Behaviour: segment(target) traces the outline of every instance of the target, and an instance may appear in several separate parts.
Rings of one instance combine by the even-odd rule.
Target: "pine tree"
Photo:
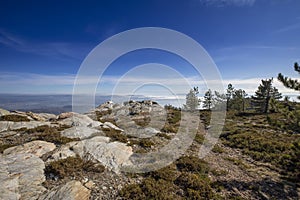
[[[217,110],[223,110],[223,108],[224,108],[228,109],[227,104],[227,98],[226,94],[220,93],[216,91],[215,90],[215,94],[213,98],[214,109]]]
[[[300,82],[297,80],[289,78],[284,76],[280,73],[278,75],[278,80],[283,83],[284,86],[288,88],[293,89],[297,91],[300,91]],[[300,67],[297,62],[295,63],[294,64],[294,70],[300,74]],[[298,99],[300,99],[300,96],[298,96]]]
[[[268,112],[270,99],[272,98],[276,100],[282,98],[281,93],[279,93],[277,88],[273,86],[272,85],[273,78],[270,79],[262,80],[262,82],[259,86],[257,91],[255,92],[255,96],[252,96],[252,102],[261,112],[266,113]]]
[[[229,83],[226,91],[226,100],[227,112],[231,107],[231,106],[230,102],[233,97],[235,90],[235,89],[231,83]]]
[[[285,98],[283,102],[283,108],[279,109],[280,114],[284,117],[285,121],[284,127],[285,126],[290,130],[292,130],[298,133],[300,132],[300,107],[298,103],[293,103],[289,101],[289,98]],[[288,88],[293,89],[297,91],[300,91],[300,82],[297,80],[286,77],[284,77],[280,72],[278,75],[278,80],[283,83],[284,86]],[[300,67],[297,62],[294,65],[294,70],[300,74]],[[300,96],[298,96],[298,99],[300,99]]]
[[[237,89],[239,90],[234,90],[234,93],[232,99],[232,107],[237,110],[239,111],[243,111],[244,113],[245,109],[245,99],[248,94],[243,90],[241,89]]]
[[[211,109],[213,102],[213,94],[211,90],[209,89],[205,94],[204,96],[203,107],[208,109],[209,110]]]
[[[194,88],[189,91],[189,92],[186,96],[186,104],[184,105],[184,109],[192,111],[197,109],[200,103],[200,101],[197,95],[198,95],[199,91],[198,93],[198,87],[194,87]]]

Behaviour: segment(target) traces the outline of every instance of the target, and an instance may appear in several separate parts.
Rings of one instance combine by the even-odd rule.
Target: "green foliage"
[[[171,182],[161,179],[157,180],[151,177],[148,177],[143,180],[141,184],[135,184],[129,185],[122,189],[120,193],[120,197],[121,196],[125,199],[141,200],[148,199],[167,200],[180,199],[180,197],[176,194],[178,187]]]
[[[244,112],[245,110],[246,98],[247,94],[244,90],[240,89],[236,90],[235,89],[232,99],[231,104],[231,108],[240,112]]]
[[[203,122],[205,126],[205,127],[209,126],[211,118],[211,111],[209,110],[201,110],[200,113],[200,118]]]
[[[223,153],[224,151],[225,150],[221,147],[217,145],[215,145],[212,150],[214,153]]]
[[[143,199],[211,199],[218,199],[211,187],[211,183],[207,175],[207,171],[208,167],[207,163],[200,159],[196,157],[189,157],[185,156],[177,160],[174,164],[153,172],[146,173],[144,178],[141,183],[137,184],[131,184],[124,187],[120,192],[120,196],[124,199],[134,199],[138,200]],[[179,172],[176,168],[180,169]],[[185,171],[190,170],[192,171]]]
[[[222,94],[216,91],[215,90],[215,95],[213,97],[213,102],[214,110],[223,110],[229,101],[226,96],[225,94]],[[228,109],[228,108],[229,107],[225,108]]]
[[[224,131],[221,136],[224,141],[223,143],[233,148],[240,148],[244,154],[250,155],[253,159],[265,162],[269,162],[281,169],[282,169],[282,174],[293,180],[300,180],[300,164],[299,160],[300,152],[300,135],[296,134],[287,134],[275,129],[268,125],[268,121],[264,115],[254,115],[249,115],[242,118],[239,116],[229,115],[230,118],[235,120],[229,120],[227,119]],[[278,117],[278,113],[270,113],[268,116],[274,119]],[[239,125],[242,121],[243,125],[239,126]]]
[[[182,188],[185,192],[185,196],[189,199],[212,199],[216,196],[212,190],[210,185],[210,181],[207,177],[203,177],[193,173],[188,172],[184,172],[175,180],[175,184]]]
[[[276,127],[280,130],[283,130],[289,133],[291,133],[295,134],[300,133],[300,106],[298,103],[292,102],[289,101],[287,97],[283,102],[278,102],[273,106],[270,102],[271,108],[273,108],[269,110],[277,113],[272,115],[267,116],[268,123],[274,127]]]
[[[226,101],[227,111],[229,110],[232,104],[231,104],[230,100],[233,99],[233,96],[235,92],[235,89],[232,84],[229,83],[226,91]]]
[[[283,83],[284,86],[288,88],[293,89],[297,91],[300,91],[300,82],[298,80],[289,78],[284,76],[280,73],[278,75],[278,80]],[[294,64],[294,70],[300,74],[300,67],[297,62],[295,63]],[[298,98],[300,99],[300,95]]]
[[[197,133],[194,139],[197,143],[202,144],[203,143],[205,139],[204,135]]]
[[[271,99],[277,100],[281,98],[282,98],[281,93],[279,93],[277,88],[273,86],[272,87],[273,78],[269,79],[263,80],[261,80],[262,82],[259,86],[257,91],[256,91],[254,96],[252,96],[252,102],[256,109],[261,112],[266,113],[269,111],[269,104]]]
[[[198,158],[199,157],[189,156],[184,156],[180,158],[175,162],[177,167],[179,171],[184,172],[188,172],[201,173],[205,174],[206,173],[209,171],[208,164],[204,161]]]
[[[193,111],[197,109],[200,103],[200,101],[197,95],[199,94],[198,87],[194,87],[194,88],[190,90],[188,94],[186,96],[186,104],[184,105],[184,109],[186,110]]]
[[[212,108],[213,104],[213,96],[214,96],[211,90],[209,88],[209,90],[205,92],[203,104],[203,107],[209,110]]]
[[[161,132],[170,133],[177,133],[180,124],[181,116],[181,110],[178,108],[168,105],[164,107],[167,113],[167,118],[166,122],[161,130]]]

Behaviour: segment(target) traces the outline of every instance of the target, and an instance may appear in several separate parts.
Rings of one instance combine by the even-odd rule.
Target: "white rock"
[[[54,154],[53,153],[52,159],[65,158],[64,154],[65,155],[72,156],[78,155],[82,158],[89,158],[98,161],[102,164],[109,169],[118,173],[122,165],[129,162],[129,158],[133,153],[131,147],[123,143],[117,142],[110,142],[110,137],[97,136],[92,138],[83,140],[82,141],[74,142],[67,144]]]
[[[25,128],[29,129],[36,128],[36,127],[45,125],[52,126],[50,122],[41,122],[37,121],[21,122],[4,121],[0,121],[0,132],[10,130],[10,131],[15,130],[22,129],[20,128]]]
[[[93,158],[98,161],[106,167],[111,170],[116,171],[114,172],[119,172],[120,168],[123,164],[128,162],[129,158],[133,153],[131,147],[126,145],[126,144],[118,142],[106,143],[110,140],[103,137],[101,138],[97,137],[99,138],[94,138],[87,140],[84,141],[83,148],[84,154],[88,154],[89,155]],[[103,140],[103,142],[100,141]]]
[[[124,130],[118,127],[112,123],[110,122],[105,122],[103,125],[112,129],[119,131],[124,131]]]
[[[50,191],[46,194],[40,197],[39,200],[88,200],[90,197],[90,190],[85,187],[78,181],[77,181],[74,180],[67,183],[63,186],[58,188],[59,189],[54,189]]]
[[[4,109],[1,109],[0,107],[0,116],[10,114],[10,112]]]
[[[51,156],[46,162],[47,163],[54,161],[60,160],[61,159],[65,159],[69,157],[76,157],[76,153],[72,150],[71,150],[74,145],[78,143],[79,142],[71,142],[69,143],[68,143],[54,150],[53,154]]]
[[[40,157],[46,153],[47,153],[54,150],[56,148],[55,144],[48,142],[42,141],[36,140],[38,141],[34,141],[26,143],[22,145],[17,146],[8,148],[9,149],[4,150],[3,154],[6,155],[20,154],[29,153],[33,154],[36,156]]]
[[[42,184],[45,180],[44,171],[45,166],[43,161],[35,155],[31,154],[17,154],[13,155],[6,155],[4,156],[0,155],[0,180],[1,184],[0,191],[0,199],[10,200],[21,199],[37,199],[39,195],[47,189],[42,186]]]
[[[70,128],[69,128],[62,131],[61,134],[63,136],[70,138],[77,138],[84,139],[89,138],[93,136],[100,135],[104,135],[104,133],[100,130],[99,130],[92,128],[80,126],[75,126]]]

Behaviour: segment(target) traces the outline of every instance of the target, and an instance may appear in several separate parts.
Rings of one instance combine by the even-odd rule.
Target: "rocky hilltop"
[[[287,184],[283,190],[278,170],[270,164],[258,162],[236,150],[219,143],[214,150],[202,161],[196,156],[204,138],[205,132],[204,123],[197,124],[198,130],[194,142],[182,157],[159,171],[140,174],[126,173],[122,171],[122,167],[132,163],[134,153],[142,154],[156,151],[170,142],[176,135],[183,115],[188,115],[178,109],[169,106],[163,107],[152,101],[129,101],[121,105],[110,102],[104,103],[95,109],[84,114],[69,112],[56,115],[51,114],[0,110],[0,180],[1,186],[0,199],[38,199],[42,200],[49,199],[139,199],[151,198],[170,199],[233,199],[237,196],[241,199],[255,199],[284,198],[297,199],[298,195],[294,185]]]

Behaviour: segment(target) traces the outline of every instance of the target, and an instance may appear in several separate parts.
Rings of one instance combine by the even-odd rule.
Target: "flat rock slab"
[[[77,138],[84,139],[92,137],[98,135],[104,135],[103,131],[96,129],[84,126],[76,126],[69,128],[62,131],[61,134],[63,136],[70,138]]]
[[[0,132],[6,131],[10,130],[10,131],[22,129],[22,128],[31,129],[36,128],[36,127],[45,125],[52,126],[50,122],[41,122],[37,121],[21,122],[4,121],[0,121]]]
[[[17,146],[8,148],[9,149],[4,150],[3,154],[6,155],[20,154],[29,153],[33,154],[36,156],[40,157],[45,154],[49,152],[54,150],[56,148],[55,144],[48,142],[36,140],[36,141],[29,142],[22,145]]]
[[[39,200],[88,200],[90,197],[90,190],[85,187],[78,181],[76,181],[75,180],[67,183],[58,189],[49,191],[47,194],[40,197]]]
[[[1,184],[0,191],[0,199],[10,200],[23,199],[36,199],[47,189],[42,186],[42,184],[45,180],[44,171],[45,166],[43,161],[35,155],[25,153],[27,154],[5,155],[0,155],[0,180]]]

